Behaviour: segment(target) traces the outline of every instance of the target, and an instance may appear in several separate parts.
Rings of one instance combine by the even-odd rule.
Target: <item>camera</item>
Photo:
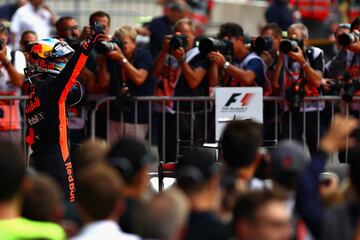
[[[0,51],[3,50],[3,45],[4,43],[1,39],[0,41]]]
[[[231,61],[233,52],[233,47],[232,42],[225,40],[221,40],[212,38],[208,37],[210,38],[205,38],[200,41],[199,44],[199,50],[202,55],[205,56],[209,53],[213,51],[218,51],[222,54],[223,54],[227,61]]]
[[[110,41],[101,41],[97,43],[96,42],[95,48],[96,52],[100,54],[105,54],[109,52],[114,51],[116,47],[116,45],[121,49],[125,48],[124,47],[124,45],[122,41],[116,38],[114,38]]]
[[[346,70],[343,75],[342,80],[330,80],[330,90],[328,94],[335,95],[340,95],[341,90],[343,89],[342,99],[347,102],[351,102],[356,91],[360,90],[360,80],[358,79],[351,79],[351,75]]]
[[[176,34],[172,36],[169,43],[169,50],[172,51],[173,51],[182,47],[183,48],[185,49],[187,46],[187,36],[179,34]]]
[[[305,95],[305,91],[304,86],[302,80],[296,80],[298,81],[294,81],[292,85],[290,87],[286,92],[286,98],[290,103],[290,108],[292,109],[296,109],[296,110],[300,109],[302,103]]]
[[[342,88],[343,88],[344,84],[343,85],[343,81],[339,80],[331,79],[326,82],[329,84],[329,89],[330,90],[326,91],[326,95],[339,96]]]
[[[251,46],[253,51],[260,53],[264,51],[271,51],[273,46],[273,41],[271,37],[269,36],[262,37],[260,36],[253,41]]]
[[[284,53],[287,54],[292,51],[292,52],[296,52],[298,51],[298,47],[303,48],[304,45],[303,40],[295,39],[285,39],[280,42],[280,47],[279,45],[280,50]]]
[[[360,90],[360,80],[358,79],[351,79],[351,77],[350,73],[346,71],[343,75],[343,87],[344,93],[343,91],[342,99],[347,102],[351,102],[356,91]]]
[[[347,46],[352,44],[358,41],[359,41],[360,35],[360,34],[356,32],[351,32],[353,33],[346,33],[340,34],[337,38],[337,42],[338,40],[339,45],[343,46]]]

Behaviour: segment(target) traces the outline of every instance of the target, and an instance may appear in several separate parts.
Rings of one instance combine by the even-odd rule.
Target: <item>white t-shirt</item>
[[[21,35],[24,31],[31,30],[35,31],[38,37],[38,39],[42,39],[50,37],[51,31],[51,14],[47,9],[43,8],[36,10],[31,3],[27,3],[16,11],[11,20],[11,29],[10,27],[11,32],[15,34],[15,40],[14,49],[19,49],[19,43]]]
[[[21,115],[19,109],[19,101],[10,102],[5,100],[0,100],[0,130],[8,130],[10,129],[17,130],[21,128],[20,124],[21,120]],[[12,83],[9,75],[5,67],[0,67],[0,96],[21,96],[21,88],[16,86]],[[24,69],[26,66],[26,60],[24,54],[19,51],[15,51],[15,60],[13,64],[15,68],[19,73],[24,74]],[[7,45],[7,59],[11,60],[11,50]]]
[[[112,240],[139,240],[141,239],[137,236],[132,234],[124,233],[121,229],[116,222],[108,220],[101,220],[103,221],[99,221],[85,225],[80,234],[70,239],[73,240],[97,240],[101,239]]]

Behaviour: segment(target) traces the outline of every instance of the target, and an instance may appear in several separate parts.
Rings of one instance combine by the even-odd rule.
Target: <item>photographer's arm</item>
[[[275,92],[279,92],[281,88],[280,82],[280,78],[283,71],[282,71],[284,64],[284,57],[282,53],[281,52],[276,62],[275,69],[272,76],[271,81],[274,93]]]
[[[209,87],[214,87],[218,86],[219,82],[219,70],[217,65],[213,62],[212,61],[210,67],[208,71]]]
[[[125,72],[126,76],[138,86],[142,85],[145,81],[148,76],[148,71],[141,67],[137,68],[130,62],[126,59],[121,50],[118,46],[116,46],[116,50],[108,53],[107,56],[121,64],[122,68]],[[150,54],[143,57],[147,59],[141,59],[144,61],[149,64],[151,63],[151,58]]]
[[[240,80],[244,85],[249,86],[253,85],[255,83],[256,75],[253,71],[241,69],[231,64],[230,64],[228,68],[225,70],[227,73]]]
[[[240,80],[244,85],[253,85],[255,82],[256,76],[255,72],[248,70],[244,70],[237,67],[232,64],[230,64],[225,70],[227,73],[235,78]],[[226,61],[225,57],[220,53],[218,52],[210,52],[208,56],[211,61],[215,63],[220,67],[223,68]]]
[[[343,48],[347,48],[346,49],[351,51],[355,53],[360,53],[360,42],[358,41],[354,43]]]
[[[188,64],[185,60],[185,50],[182,48],[178,48],[180,49],[175,50],[173,54],[176,59],[177,59],[182,70],[182,74],[183,74],[188,85],[191,89],[194,89],[200,85],[205,76],[207,72],[208,71],[204,68],[200,66],[198,67],[194,67],[194,68]]]
[[[181,63],[182,73],[184,76],[187,83],[191,89],[194,89],[200,85],[206,74],[207,70],[201,67],[198,67],[194,69],[187,63],[184,61]]]
[[[18,87],[22,87],[24,82],[24,74],[18,72],[14,65],[6,58],[7,52],[6,54],[7,48],[4,46],[0,52],[0,61],[1,63],[8,73],[11,81],[12,83],[13,84]],[[24,68],[26,67],[26,62],[25,58],[22,54],[20,55],[17,54],[16,62],[20,62],[19,61],[23,62]],[[21,56],[24,59],[20,59]]]
[[[322,76],[322,72],[318,70],[313,69],[310,65],[306,60],[301,49],[299,47],[297,52],[292,52],[292,51],[288,53],[288,56],[295,61],[299,62],[306,76],[306,79],[317,88],[318,88],[321,86]]]
[[[128,63],[123,63],[122,65],[125,71],[127,76],[138,86],[142,85],[145,81],[148,76],[148,71],[144,69],[138,69],[133,66],[130,62],[126,62]]]

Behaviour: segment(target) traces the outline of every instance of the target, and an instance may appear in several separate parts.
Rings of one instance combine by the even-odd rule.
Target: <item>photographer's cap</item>
[[[213,175],[219,171],[219,165],[216,161],[216,156],[213,150],[202,148],[194,149],[186,151],[184,155],[179,158],[176,168],[176,177],[178,181],[186,180],[190,180],[195,183],[199,184],[205,182],[210,179]]]
[[[289,177],[297,176],[303,171],[310,161],[309,157],[306,153],[303,147],[299,142],[292,140],[293,141],[288,140],[280,141],[280,142],[276,148],[272,151],[271,156],[271,170],[272,178],[281,182],[282,182]]]
[[[142,142],[136,139],[122,139],[116,143],[111,149],[108,155],[107,162],[112,166],[117,169],[120,174],[126,183],[131,183],[135,175],[144,167],[155,161],[155,156],[151,152],[149,148]]]

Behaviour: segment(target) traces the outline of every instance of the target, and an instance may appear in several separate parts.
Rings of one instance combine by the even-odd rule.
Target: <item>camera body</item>
[[[286,101],[287,99],[290,103],[290,108],[292,109],[296,109],[296,110],[300,109],[302,103],[305,95],[305,90],[304,85],[302,80],[298,80],[293,82],[289,89],[287,89],[286,94]]]
[[[227,61],[231,61],[233,53],[233,45],[231,41],[216,39],[209,37],[210,38],[205,38],[200,41],[199,44],[199,50],[202,55],[205,56],[209,53],[213,51],[218,51],[222,54],[223,54],[225,58]]]
[[[344,82],[339,80],[331,79],[329,81],[328,79],[328,84],[330,85],[329,89],[326,93],[327,95],[338,96],[340,95],[341,89],[343,89],[344,85]]]
[[[330,80],[330,90],[328,94],[337,96],[340,95],[342,89],[343,89],[342,98],[343,100],[347,102],[351,102],[353,98],[355,92],[360,90],[360,80],[358,79],[351,79],[351,75],[347,72],[344,72],[342,79],[343,80]]]
[[[105,54],[107,53],[115,50],[117,45],[122,51],[124,48],[124,43],[120,40],[116,38],[114,38],[110,41],[101,41],[97,43],[96,42],[95,48],[96,52],[100,54]]]
[[[188,44],[187,41],[187,37],[186,35],[178,34],[174,34],[171,38],[169,44],[169,51],[173,51],[180,48],[186,48]]]
[[[303,40],[295,39],[284,39],[280,42],[280,46],[279,47],[282,52],[286,54],[287,54],[292,51],[292,52],[296,52],[298,51],[298,47],[302,48],[304,47],[304,43]]]
[[[360,34],[356,32],[352,32],[350,33],[346,33],[340,34],[337,38],[337,42],[338,40],[339,45],[343,46],[347,46],[352,44],[360,40]]]
[[[271,37],[270,36],[266,36],[262,37],[263,36],[259,36],[252,42],[251,46],[252,50],[256,52],[256,53],[260,53],[264,51],[271,51],[273,47],[273,41]]]

